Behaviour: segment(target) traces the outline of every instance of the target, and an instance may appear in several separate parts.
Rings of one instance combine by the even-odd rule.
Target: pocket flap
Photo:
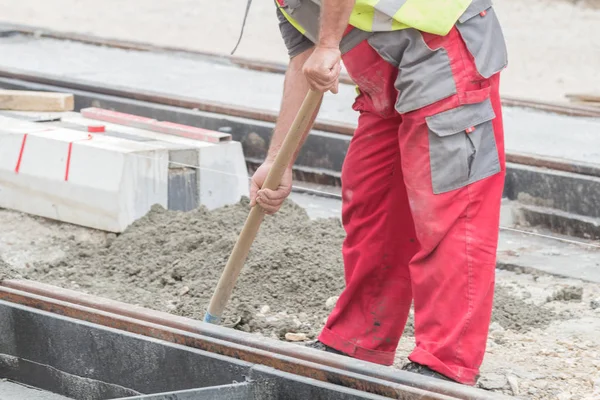
[[[427,127],[438,136],[443,137],[459,133],[495,118],[495,114],[489,98],[484,101],[479,103],[465,105],[436,114],[426,118]]]
[[[477,15],[483,11],[486,10],[492,6],[492,0],[473,0],[467,9],[459,18],[459,22],[462,23]]]

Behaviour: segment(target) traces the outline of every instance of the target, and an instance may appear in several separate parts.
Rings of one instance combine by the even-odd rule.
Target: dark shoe
[[[323,351],[340,355],[348,356],[348,355],[333,348],[326,345],[318,340],[312,342],[308,342],[305,346],[311,348]]]
[[[418,364],[419,363],[410,362],[403,367],[402,370],[415,373],[426,376],[444,380],[449,381],[453,381],[453,380],[435,371],[424,365]]]

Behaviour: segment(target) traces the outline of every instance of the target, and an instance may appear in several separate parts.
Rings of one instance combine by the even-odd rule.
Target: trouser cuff
[[[408,357],[410,361],[426,366],[435,371],[447,377],[460,383],[473,386],[476,382],[477,377],[479,373],[478,369],[473,369],[456,366],[449,366],[430,353],[420,348],[415,348],[409,357]]]
[[[357,345],[326,328],[324,328],[319,337],[318,340],[326,345],[346,354],[351,357],[370,362],[387,366],[392,365],[394,361],[395,353],[391,352],[384,352],[365,348]]]

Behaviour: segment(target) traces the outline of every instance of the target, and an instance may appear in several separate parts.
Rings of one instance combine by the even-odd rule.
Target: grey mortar
[[[169,211],[157,206],[116,238],[112,234],[104,246],[75,243],[63,259],[52,263],[37,263],[24,274],[28,278],[184,316],[201,319],[225,264],[249,211],[247,198],[236,204],[211,211],[203,207],[189,212]],[[237,329],[282,338],[286,332],[302,332],[313,338],[318,333],[330,311],[326,306],[327,298],[340,294],[345,286],[341,250],[345,232],[338,218],[311,220],[303,208],[288,200],[277,215],[266,217],[224,314],[226,324],[238,322]],[[503,287],[496,287],[493,319],[505,328],[521,332],[545,326],[558,317],[549,309],[525,302]],[[413,335],[413,323],[411,317],[404,334]],[[269,311],[260,313],[268,305]]]

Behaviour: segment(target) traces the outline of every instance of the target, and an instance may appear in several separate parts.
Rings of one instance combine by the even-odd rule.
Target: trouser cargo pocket
[[[427,117],[426,122],[428,128],[430,161],[433,191],[436,195],[457,189],[500,172],[501,169],[492,122],[495,116],[490,99],[486,100],[480,103],[465,105]]]

